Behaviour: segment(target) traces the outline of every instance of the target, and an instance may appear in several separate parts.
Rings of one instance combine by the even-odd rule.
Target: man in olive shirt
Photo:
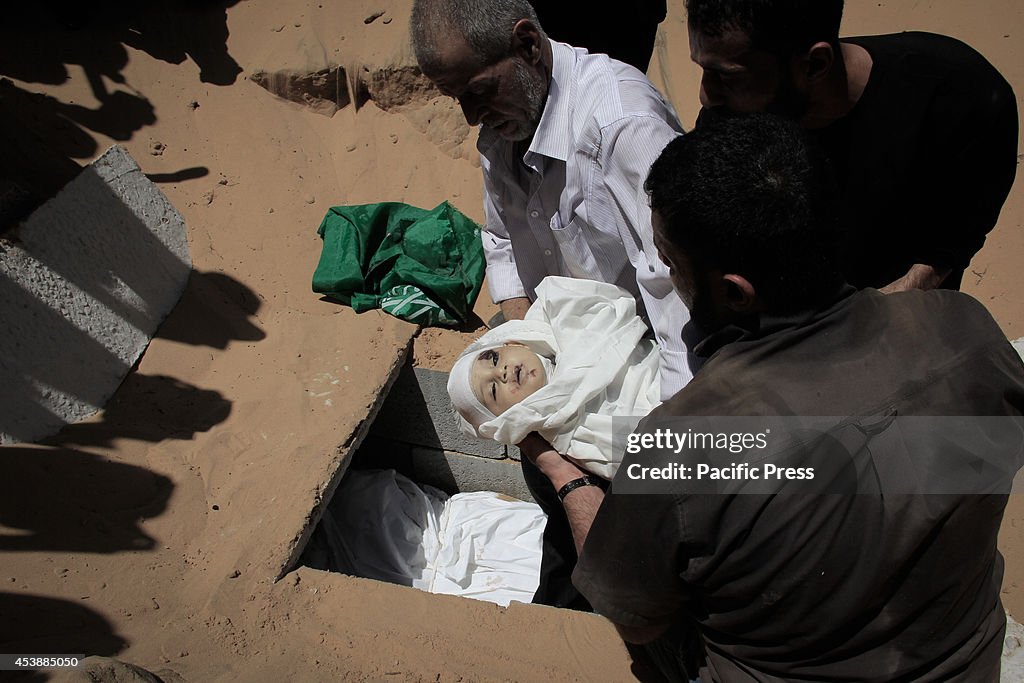
[[[701,679],[720,681],[838,680],[996,680],[1005,622],[999,594],[1003,565],[995,544],[1011,476],[1024,441],[1019,425],[1024,407],[1024,365],[984,307],[967,295],[945,290],[886,294],[846,286],[839,270],[834,193],[827,167],[793,124],[762,114],[714,120],[670,144],[653,167],[647,185],[654,210],[656,243],[693,318],[711,334],[696,350],[708,360],[693,381],[641,423],[638,433],[671,416],[861,416],[869,422],[876,416],[997,416],[1010,422],[1010,455],[993,487],[973,489],[948,476],[941,495],[910,495],[900,471],[936,472],[990,461],[993,444],[969,441],[956,453],[885,440],[869,445],[875,467],[846,493],[818,495],[820,488],[791,486],[784,494],[709,495],[670,481],[670,493],[624,494],[633,465],[651,465],[650,453],[627,454],[608,495],[592,485],[565,485],[581,477],[571,462],[545,456],[536,463],[558,489],[582,553],[573,580],[597,611],[616,623],[625,640],[643,643],[673,679],[690,680],[700,667]]]

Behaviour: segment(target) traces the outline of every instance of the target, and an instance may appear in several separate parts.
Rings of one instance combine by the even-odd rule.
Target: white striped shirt
[[[522,144],[507,141],[486,127],[481,128],[478,144],[484,176],[485,230],[482,234],[490,293],[495,302],[518,297],[535,298],[535,288],[546,275],[560,275],[614,283],[631,292],[648,319],[662,352],[661,398],[672,396],[692,378],[695,359],[686,350],[680,334],[690,314],[672,287],[668,269],[660,260],[654,247],[649,205],[642,187],[651,165],[669,141],[683,132],[673,109],[642,73],[627,64],[552,41],[553,65],[547,100],[537,129],[527,151],[521,157]]]

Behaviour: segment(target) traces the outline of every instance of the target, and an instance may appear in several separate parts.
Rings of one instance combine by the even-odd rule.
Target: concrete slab
[[[450,494],[474,491],[494,491],[527,501],[533,500],[524,480],[520,462],[509,458],[502,459],[486,458],[430,447],[418,446],[381,437],[372,430],[354,457],[352,466],[358,469],[394,469],[419,483],[431,485]]]
[[[267,544],[271,550],[267,565],[275,581],[284,576],[286,572],[298,565],[299,559],[309,539],[353,459],[353,455],[363,442],[369,432],[398,376],[411,347],[413,325],[404,324],[408,334],[404,347],[393,348],[390,363],[381,377],[375,397],[367,403],[365,415],[357,422],[343,443],[318,454],[310,454],[308,465],[295,475],[300,484],[293,491],[312,490],[312,498],[303,498],[301,494],[285,497],[291,502],[290,509],[284,513],[293,522],[276,527],[285,534],[278,537],[280,542]],[[279,482],[268,482],[268,486],[276,488]]]
[[[449,492],[495,491],[525,501],[534,502],[524,479],[520,463],[511,459],[495,460],[445,451],[418,447],[412,449],[412,478],[418,482],[431,485]]]
[[[0,317],[4,322],[4,333],[0,337],[0,384],[6,388],[0,396],[0,444],[35,440],[54,434],[64,425],[92,415],[105,404],[148,345],[156,329],[178,300],[192,270],[183,218],[122,147],[113,146],[37,211],[13,234],[0,241]]]
[[[487,458],[502,459],[508,457],[505,446],[495,442],[468,436],[460,431],[446,387],[449,373],[407,365],[403,368],[372,429],[375,436],[436,450],[450,451]]]

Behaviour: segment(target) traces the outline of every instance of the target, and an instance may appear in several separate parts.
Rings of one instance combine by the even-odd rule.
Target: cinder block
[[[534,501],[523,477],[520,463],[509,459],[496,460],[427,448],[416,447],[412,449],[411,478],[418,482],[431,485],[450,493],[459,492],[494,491],[525,501]]]
[[[183,218],[122,147],[110,148],[22,224],[13,238],[0,240],[0,318],[3,322],[0,350],[0,443],[36,440],[57,432],[64,424],[85,418],[102,408],[145,349],[158,326],[176,304],[188,280],[191,266]]]
[[[416,446],[467,454],[485,458],[502,459],[507,457],[506,449],[502,444],[465,435],[459,429],[456,416],[446,389],[448,374],[440,371],[418,368],[407,365],[403,369],[391,390],[370,432],[377,437],[405,442]]]

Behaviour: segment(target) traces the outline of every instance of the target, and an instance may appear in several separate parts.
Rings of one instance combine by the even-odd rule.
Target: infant
[[[611,480],[621,461],[626,438],[639,420],[659,404],[659,351],[653,340],[644,338],[648,328],[635,312],[635,301],[629,293],[614,285],[588,280],[552,276],[544,279],[536,290],[537,298],[523,320],[508,321],[483,335],[463,352],[451,371],[447,388],[467,433],[513,445],[535,430],[558,451],[592,473]]]
[[[476,429],[483,423],[491,420],[546,385],[554,369],[552,360],[531,350],[528,344],[518,341],[509,341],[478,349],[471,353],[465,353],[458,359],[450,375],[458,380],[449,380],[449,392],[460,416]],[[517,327],[514,320],[512,327]]]

